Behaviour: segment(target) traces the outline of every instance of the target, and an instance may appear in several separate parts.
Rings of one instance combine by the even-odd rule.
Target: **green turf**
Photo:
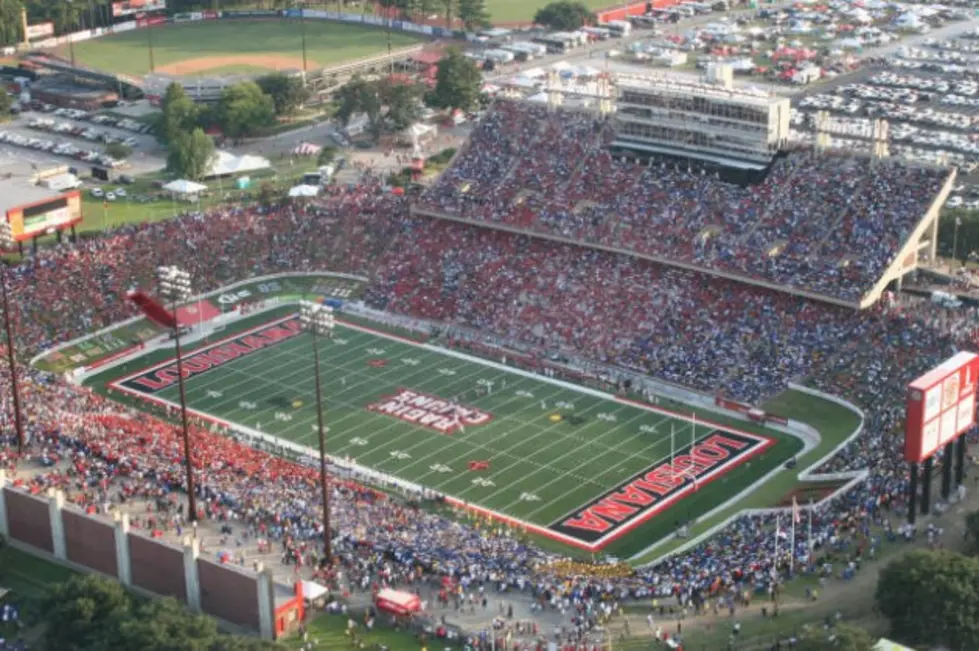
[[[353,457],[360,464],[525,521],[545,526],[641,471],[670,458],[670,430],[674,430],[677,448],[688,445],[692,430],[690,422],[656,413],[472,361],[449,357],[436,350],[422,348],[341,326],[333,342],[324,342],[322,374],[332,455]],[[315,400],[309,336],[302,335],[212,370],[187,382],[188,402],[196,410],[308,446],[314,446]],[[604,550],[619,556],[632,554],[672,532],[677,522],[694,518],[745,487],[798,450],[801,442],[767,430],[781,444],[709,483]],[[493,414],[493,422],[448,436],[365,408],[402,387],[458,401]],[[467,470],[467,461],[485,459],[493,463],[490,472],[474,473]],[[177,401],[176,386],[157,393],[158,398]],[[476,395],[475,389],[489,380],[495,389],[487,395]],[[696,432],[698,441],[715,429],[701,425]],[[374,369],[367,362],[383,358],[388,365]],[[117,378],[134,366],[112,371]],[[573,415],[583,420],[575,426],[569,422]]]
[[[299,21],[272,19],[268,20],[223,20],[173,24],[152,29],[154,61],[157,67],[173,65],[190,59],[239,55],[267,55],[284,56],[302,61]],[[387,36],[382,29],[323,21],[307,20],[306,25],[307,59],[310,68],[326,66],[387,51]],[[141,77],[149,71],[148,40],[146,28],[107,36],[75,44],[75,56],[80,63],[96,69]],[[394,31],[391,35],[391,48],[398,48],[422,42],[420,37]]]
[[[28,597],[40,597],[54,584],[63,582],[75,575],[74,571],[65,567],[29,554],[6,544],[0,551],[0,586],[11,590],[20,595]]]
[[[386,618],[380,617],[373,631],[369,632],[360,624],[356,630],[357,636],[363,644],[362,649],[376,649],[385,647],[391,651],[419,651],[423,649],[458,649],[458,645],[450,645],[442,641],[425,643],[415,634],[406,630],[395,630],[384,625]],[[332,651],[356,650],[351,637],[346,632],[347,618],[339,615],[321,614],[307,624],[308,640],[317,642],[315,649],[328,649]],[[296,636],[281,642],[289,649],[303,649],[304,642]]]
[[[160,327],[144,318],[132,323],[118,326],[100,335],[89,337],[75,344],[42,356],[35,364],[39,369],[60,373],[90,364],[131,346],[136,339],[144,340],[161,332]],[[237,293],[250,292],[250,298],[257,296],[274,297],[292,294],[298,294],[315,289],[323,295],[332,296],[340,289],[351,291],[347,297],[360,295],[360,282],[324,276],[300,276],[270,279],[258,279],[230,290]],[[228,292],[217,292],[213,294],[215,304],[229,309],[243,300],[240,296],[234,300],[228,295],[226,302],[217,299]]]

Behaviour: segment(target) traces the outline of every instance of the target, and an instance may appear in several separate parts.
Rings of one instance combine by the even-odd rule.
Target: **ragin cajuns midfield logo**
[[[391,416],[450,435],[465,427],[484,425],[492,421],[492,415],[475,408],[451,402],[439,397],[400,388],[398,393],[384,398],[367,406],[368,410]]]

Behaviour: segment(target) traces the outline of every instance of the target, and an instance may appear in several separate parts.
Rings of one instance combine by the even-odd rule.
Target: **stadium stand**
[[[680,608],[733,608],[750,592],[775,590],[791,553],[802,571],[846,576],[876,544],[871,524],[890,530],[906,493],[906,472],[898,451],[900,386],[958,346],[976,342],[975,313],[900,300],[859,312],[621,255],[409,214],[408,202],[371,183],[340,189],[306,207],[237,207],[120,229],[107,236],[48,248],[12,271],[18,353],[25,356],[132,315],[124,292],[149,282],[157,265],[179,260],[204,292],[251,275],[298,269],[358,272],[373,278],[366,295],[371,306],[467,325],[541,353],[557,348],[637,368],[702,390],[725,392],[754,402],[778,392],[792,377],[857,400],[868,410],[866,433],[827,464],[824,471],[866,468],[870,474],[854,490],[820,507],[813,522],[816,552],[783,546],[775,558],[771,517],[744,517],[693,549],[635,573],[587,567],[554,556],[504,528],[458,522],[386,499],[372,490],[337,478],[332,485],[339,554],[337,568],[316,570],[322,581],[335,582],[338,568],[360,589],[422,581],[447,581],[470,596],[477,586],[526,594],[542,609],[578,609],[629,599],[675,596]],[[98,511],[135,499],[172,501],[183,482],[177,431],[161,420],[119,406],[51,375],[24,368],[24,408],[31,440],[27,458],[10,462],[47,464],[50,470],[20,481],[24,491],[63,486],[72,501]],[[625,205],[617,189],[629,186],[644,193],[646,170],[584,154],[603,136],[600,125],[557,123],[547,116],[535,126],[526,113],[503,106],[488,119],[504,132],[556,139],[535,158],[508,137],[490,143],[490,131],[481,127],[474,142],[489,153],[464,152],[448,175],[424,200],[484,218],[501,217],[530,180],[552,195],[574,178],[575,196]],[[653,229],[648,245],[681,244],[700,227],[713,223],[698,205],[739,208],[724,218],[731,234],[760,229],[759,242],[767,242],[791,225],[800,247],[818,241],[826,220],[802,186],[840,176],[824,160],[821,173],[806,171],[796,156],[775,169],[788,189],[768,185],[751,193],[678,172],[663,186],[642,196],[665,206],[663,215],[600,211],[582,219],[540,197],[526,199],[519,217],[527,226],[568,229],[577,238],[612,237],[631,228],[625,214]],[[315,537],[320,526],[313,471],[196,427],[194,436],[203,514],[239,531],[252,544],[281,545],[283,563],[316,567]],[[917,188],[941,181],[933,174],[896,166],[865,181],[901,224],[911,224],[924,190],[900,190],[901,210],[884,190],[911,178]],[[849,251],[870,236],[882,240],[872,257],[879,266],[891,250],[880,215],[851,212],[852,229],[824,250]],[[822,274],[766,269],[774,278],[852,294],[870,282],[864,271],[831,284]],[[0,369],[0,427],[12,437],[9,374]],[[176,528],[185,521],[178,509],[162,508],[143,519],[144,526]],[[452,189],[465,180],[471,186],[464,194]],[[559,129],[570,128],[578,137],[561,137]],[[624,216],[614,223],[598,215]]]
[[[615,158],[608,147],[616,135],[610,123],[591,113],[549,110],[538,105],[499,101],[475,131],[467,148],[422,198],[419,210],[563,239],[652,257],[659,261],[679,263],[857,303],[879,280],[948,182],[948,171],[890,162],[871,163],[866,159],[849,159],[833,155],[794,152],[776,161],[764,183],[744,187],[720,181],[713,175],[661,163],[645,166]]]

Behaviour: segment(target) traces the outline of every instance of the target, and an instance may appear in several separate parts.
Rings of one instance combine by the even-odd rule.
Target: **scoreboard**
[[[81,195],[79,191],[72,191],[58,196],[9,209],[6,214],[6,218],[10,226],[15,241],[20,242],[31,238],[69,228],[83,221]]]
[[[908,462],[916,463],[927,459],[938,449],[956,438],[975,424],[977,381],[979,377],[979,355],[962,351],[908,385],[904,456]]]

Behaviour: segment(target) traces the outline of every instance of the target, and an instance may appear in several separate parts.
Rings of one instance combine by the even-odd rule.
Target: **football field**
[[[331,339],[320,338],[321,376],[330,455],[443,494],[451,504],[465,506],[587,552],[601,550],[623,556],[640,550],[675,531],[676,525],[696,517],[732,497],[797,451],[802,444],[778,432],[724,420],[713,413],[678,413],[518,370],[497,361],[488,361],[341,321]],[[318,445],[312,336],[301,331],[296,315],[287,314],[184,353],[188,405],[198,415],[307,446],[314,452]],[[117,373],[108,387],[161,404],[179,404],[176,368],[172,359],[153,364],[148,359]]]

